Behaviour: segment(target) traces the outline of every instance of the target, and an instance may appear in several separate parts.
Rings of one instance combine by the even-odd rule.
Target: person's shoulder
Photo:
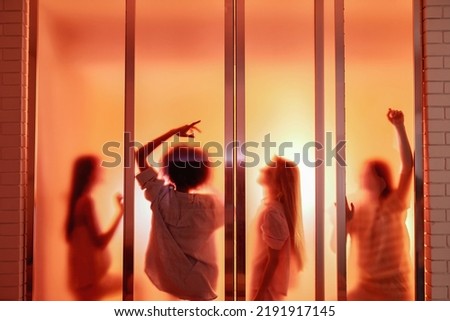
[[[405,210],[409,207],[408,206],[405,200],[401,198],[400,193],[396,190],[395,190],[385,199],[384,204],[383,204],[385,208],[391,211],[398,211]]]
[[[267,219],[270,217],[271,218],[279,220],[282,219],[284,220],[285,218],[283,205],[280,202],[272,200],[267,200],[265,201],[264,201],[261,208],[261,212],[263,216]]]
[[[93,202],[93,198],[92,195],[88,194],[83,194],[85,195],[81,195],[77,200],[76,202],[77,206],[78,204],[82,205],[91,204]]]
[[[283,204],[275,200],[265,200],[263,204],[266,210],[274,212],[278,212],[282,213],[283,211]]]
[[[92,212],[93,210],[93,205],[94,203],[92,195],[86,194],[78,198],[75,205],[75,215],[78,217],[82,217]]]
[[[197,193],[193,194],[195,199],[199,206],[206,208],[213,208],[219,206],[220,206],[221,202],[219,198],[216,194],[210,193]]]

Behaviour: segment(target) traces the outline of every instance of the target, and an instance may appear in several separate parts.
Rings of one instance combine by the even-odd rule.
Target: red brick
[[[0,146],[3,147],[17,147],[22,146],[23,139],[21,136],[15,135],[9,135],[11,136],[5,135],[0,135]]]
[[[0,258],[2,258],[2,261],[19,261],[23,260],[23,255],[22,251],[18,251],[14,249],[0,249]]]
[[[445,300],[447,299],[448,289],[446,286],[438,286],[441,284],[437,284],[437,285],[432,287],[431,296],[432,300]]]
[[[12,262],[2,262],[0,265],[0,274],[13,274],[19,272],[19,273],[23,272],[23,268],[24,262],[22,261],[14,261]]]
[[[450,74],[449,70],[441,69],[432,69],[427,71],[427,75],[426,76],[428,81],[450,81]],[[447,61],[445,57],[444,64],[447,64]],[[448,63],[450,67],[450,62],[450,60]],[[449,67],[445,67],[448,68],[450,68]]]
[[[444,92],[446,93],[450,93],[450,82],[446,82],[445,84],[444,82]]]
[[[432,272],[439,273],[443,273],[447,272],[447,265],[445,261],[433,261],[429,260],[431,263],[430,269],[428,269]]]
[[[16,72],[17,73],[21,73],[22,69],[22,65],[23,65],[22,61],[18,61],[0,61],[0,69],[2,72],[3,73],[12,73]]]
[[[19,185],[15,186],[8,186],[0,185],[0,198],[5,198],[9,197],[16,198],[22,197],[23,195],[21,188]]]
[[[17,173],[4,173],[0,172],[0,184],[3,185],[17,185],[22,184],[22,180],[21,174]],[[1,209],[0,211],[1,213]]]
[[[425,19],[432,18],[441,18],[443,15],[443,8],[438,6],[434,7],[426,7],[423,11],[423,16]]]
[[[5,287],[12,286],[19,286],[23,284],[23,276],[24,275],[16,273],[18,274],[0,274],[0,287],[2,287],[7,286]]]
[[[0,95],[3,97],[21,97],[22,93],[22,89],[21,86],[17,85],[0,85]]]
[[[22,101],[20,97],[10,97],[6,98],[1,98],[0,101],[0,109],[21,109],[22,103]],[[0,118],[0,121],[3,122],[4,120],[4,118]]]
[[[443,44],[429,44],[425,46],[425,56],[443,56],[450,55],[450,44],[446,44],[442,43]],[[450,20],[449,18],[449,22],[450,24]]]
[[[19,160],[24,159],[24,155],[25,153],[22,147],[6,147],[1,149],[0,157],[4,160],[14,160],[18,161]]]
[[[450,146],[442,145],[438,145],[434,146],[429,146],[428,148],[428,152],[430,157],[450,157]]]
[[[2,35],[4,36],[0,36],[0,48],[20,48],[22,45],[23,40],[22,37],[16,36],[6,36]],[[1,16],[1,11],[0,14]]]
[[[15,237],[16,239],[13,243],[10,239],[10,244],[19,244],[20,242],[24,243],[19,239],[23,239],[24,229],[24,224],[0,224],[0,236],[8,236]],[[7,247],[2,247],[5,248]]]
[[[443,43],[444,36],[442,31],[428,31],[430,32],[426,32],[424,36],[426,45],[427,44],[430,44]]]
[[[445,134],[441,132],[432,132],[434,133],[429,133],[427,136],[427,140],[426,144],[431,145],[444,145],[445,143]]]
[[[23,223],[24,221],[24,213],[23,211],[11,210],[8,211],[0,210],[0,223]]]
[[[12,10],[19,11],[23,9],[24,7],[24,0],[4,0],[4,9],[7,10]]]
[[[16,286],[12,287],[0,287],[0,300],[13,301],[22,300],[23,298],[23,287],[19,287]]]
[[[21,165],[20,161],[14,160],[0,160],[0,172],[19,172],[24,168]]]
[[[450,120],[431,120],[429,121],[428,122],[428,130],[431,132],[447,132],[450,127]]]
[[[446,235],[449,233],[450,229],[450,222],[432,222],[434,223],[430,223],[431,229],[431,234],[434,235]],[[450,249],[448,249],[448,257],[432,257],[432,259],[450,259]]]
[[[437,94],[444,93],[444,82],[427,82],[426,85],[426,92],[429,94]],[[443,61],[442,58],[441,61]],[[439,66],[438,68],[440,68]]]
[[[24,208],[24,199],[22,198],[0,198],[0,210],[23,210]]]
[[[431,235],[429,245],[433,248],[446,248],[447,244],[447,239],[446,235]]]
[[[3,30],[4,35],[8,35],[15,36],[15,35],[20,36],[25,35],[25,27],[21,24],[5,24]]]
[[[6,24],[7,23],[20,23],[24,20],[23,13],[19,11],[0,11],[0,21],[1,21]]]
[[[20,135],[22,131],[22,129],[20,125],[20,123],[4,123],[0,124],[0,138],[1,136],[2,135]],[[4,144],[0,145],[3,146],[3,145]]]
[[[423,3],[424,7],[433,6],[437,6],[448,5],[448,0],[424,0]]]
[[[444,32],[443,39],[444,43],[450,43],[450,31],[446,31],[448,32]]]
[[[426,194],[426,195],[433,196],[445,196],[446,194],[446,185],[444,184],[438,184],[431,182],[428,186],[428,190]],[[443,214],[443,220],[445,220],[445,211]]]
[[[7,73],[5,72],[3,75],[2,79],[2,83],[5,85],[20,85],[22,80],[22,74],[17,72]]]
[[[450,6],[446,6],[448,7],[444,7],[443,10],[443,16],[446,18],[450,18]]]
[[[0,248],[7,249],[16,249],[18,250],[24,246],[24,237],[23,232],[19,235],[13,234],[10,232],[12,234],[2,234],[2,228],[7,225],[0,224]],[[19,225],[23,226],[23,223]]]
[[[2,123],[9,122],[20,123],[25,119],[24,114],[21,110],[0,110],[0,119]]]
[[[444,68],[450,68],[450,57],[444,57]]]
[[[450,19],[427,19],[424,23],[424,30],[428,31],[435,30],[448,30],[449,28],[450,23]]]
[[[450,274],[432,274],[431,279],[431,285],[442,286],[446,286],[450,285]]]
[[[3,60],[6,61],[22,60],[23,55],[22,54],[22,50],[20,49],[3,49]]]
[[[427,108],[427,119],[444,119],[445,117],[445,111],[443,107],[439,107],[443,105],[434,105],[430,102],[434,99],[430,99],[429,97],[429,108]],[[435,96],[442,96],[440,95],[428,95],[428,97]]]
[[[444,170],[446,165],[445,160],[446,159],[438,158],[433,158],[428,160],[428,168],[431,170]]]

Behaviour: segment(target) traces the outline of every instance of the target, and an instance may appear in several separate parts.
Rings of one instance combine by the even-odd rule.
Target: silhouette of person
[[[111,263],[111,257],[107,247],[115,232],[123,214],[122,195],[116,195],[116,201],[118,209],[117,214],[110,228],[104,233],[101,232],[98,222],[92,191],[94,187],[98,182],[100,174],[100,166],[99,160],[96,156],[86,155],[76,159],[73,169],[71,188],[66,225],[66,237],[69,247],[69,285],[78,300],[95,300],[99,299],[110,291],[114,290],[112,284],[107,286],[102,283],[107,273]]]
[[[366,162],[360,177],[360,181],[362,196],[355,204],[346,202],[347,222],[347,231],[351,238],[351,250],[350,254],[355,260],[357,280],[355,288],[348,293],[348,300],[412,300],[412,288],[410,279],[411,267],[409,252],[409,238],[405,223],[409,199],[409,194],[413,169],[413,157],[404,124],[404,116],[401,111],[389,109],[387,117],[398,133],[402,167],[398,185],[394,186],[390,169],[385,161],[374,159]]]
[[[147,158],[155,149],[174,135],[182,137],[194,137],[193,131],[199,129],[194,126],[200,122],[199,121],[170,130],[136,151],[136,159],[140,172],[136,177],[141,187],[145,192],[145,198],[151,202],[152,218],[152,226],[148,243],[145,262],[145,272],[154,285],[160,290],[176,298],[186,300],[212,300],[217,297],[216,290],[218,271],[215,242],[215,231],[224,224],[223,207],[216,195],[199,193],[198,189],[207,183],[210,173],[209,162],[206,154],[200,149],[185,144],[181,144],[172,148],[163,156],[162,165],[162,174],[165,179],[160,179],[154,168],[149,165]],[[165,180],[170,181],[166,185]]]
[[[301,206],[299,169],[295,163],[278,156],[273,159],[272,163],[262,169],[257,182],[263,186],[265,195],[256,218],[256,229],[255,250],[253,262],[253,270],[250,288],[250,299],[259,301],[282,300],[286,297],[289,288],[295,278],[296,274],[303,269],[305,260],[304,238]]]

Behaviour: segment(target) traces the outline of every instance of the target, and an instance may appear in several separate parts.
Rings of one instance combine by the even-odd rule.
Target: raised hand
[[[355,211],[354,204],[352,203],[350,203],[350,207],[346,196],[346,198],[345,198],[346,212],[346,220],[349,221],[352,219]]]
[[[176,133],[175,133],[177,136],[184,137],[194,138],[194,130],[198,131],[196,132],[201,132],[195,125],[201,122],[201,120],[199,120],[197,121],[187,125],[181,126],[180,128],[176,129]]]
[[[120,215],[123,214],[124,210],[123,197],[120,193],[118,193],[115,195],[116,205],[118,206]]]

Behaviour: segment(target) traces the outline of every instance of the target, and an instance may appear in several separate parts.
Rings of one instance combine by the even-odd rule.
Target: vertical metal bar
[[[135,92],[135,22],[136,0],[126,0],[125,42],[125,94],[124,149],[124,211],[123,266],[123,300],[133,300],[134,294],[134,192],[135,176],[134,153],[133,145],[134,139],[134,114]]]
[[[235,63],[234,56],[234,7],[234,0],[225,0],[225,60],[224,64],[225,78],[225,131],[224,135],[225,139],[225,167],[224,171],[225,179],[225,270],[225,300],[230,301],[235,300],[235,242],[234,211],[235,207],[234,186],[234,170],[235,166],[234,157],[234,148],[230,149],[229,146],[233,146],[234,138],[234,67]]]
[[[30,0],[29,5],[29,37],[28,60],[28,76],[27,119],[27,174],[26,221],[25,234],[26,240],[25,256],[26,260],[25,273],[25,300],[32,300],[33,286],[33,281],[34,233],[34,213],[35,191],[35,168],[36,152],[35,148],[36,144],[36,116],[37,62],[37,44],[38,22],[38,0]]]
[[[415,109],[415,162],[414,166],[415,170],[415,203],[414,207],[415,235],[415,293],[415,299],[422,301],[425,299],[425,281],[424,258],[424,189],[423,185],[424,181],[423,148],[423,86],[422,43],[422,0],[413,0],[413,31],[414,53],[414,89],[415,95],[414,99]]]
[[[314,2],[315,26],[314,32],[315,46],[315,129],[316,151],[316,155],[317,164],[315,170],[315,197],[316,231],[315,248],[316,246],[315,261],[315,295],[317,301],[324,301],[324,285],[325,281],[324,266],[324,213],[325,209],[324,200],[325,173],[324,154],[325,117],[324,112],[324,0],[317,0]]]
[[[237,272],[236,283],[236,296],[237,300],[245,300],[246,296],[246,191],[245,167],[240,165],[245,161],[244,157],[239,148],[236,152],[237,156],[236,179],[236,268]],[[245,0],[236,0],[236,93],[236,136],[240,147],[245,141]]]
[[[336,114],[336,143],[345,141],[345,72],[344,22],[344,0],[335,0],[335,70]],[[347,300],[347,269],[346,262],[347,258],[346,247],[347,232],[346,227],[346,214],[345,207],[346,185],[346,171],[345,164],[336,164],[336,202],[337,216],[336,220],[337,228],[337,280],[338,300]],[[345,144],[341,151],[341,158],[346,161]]]

